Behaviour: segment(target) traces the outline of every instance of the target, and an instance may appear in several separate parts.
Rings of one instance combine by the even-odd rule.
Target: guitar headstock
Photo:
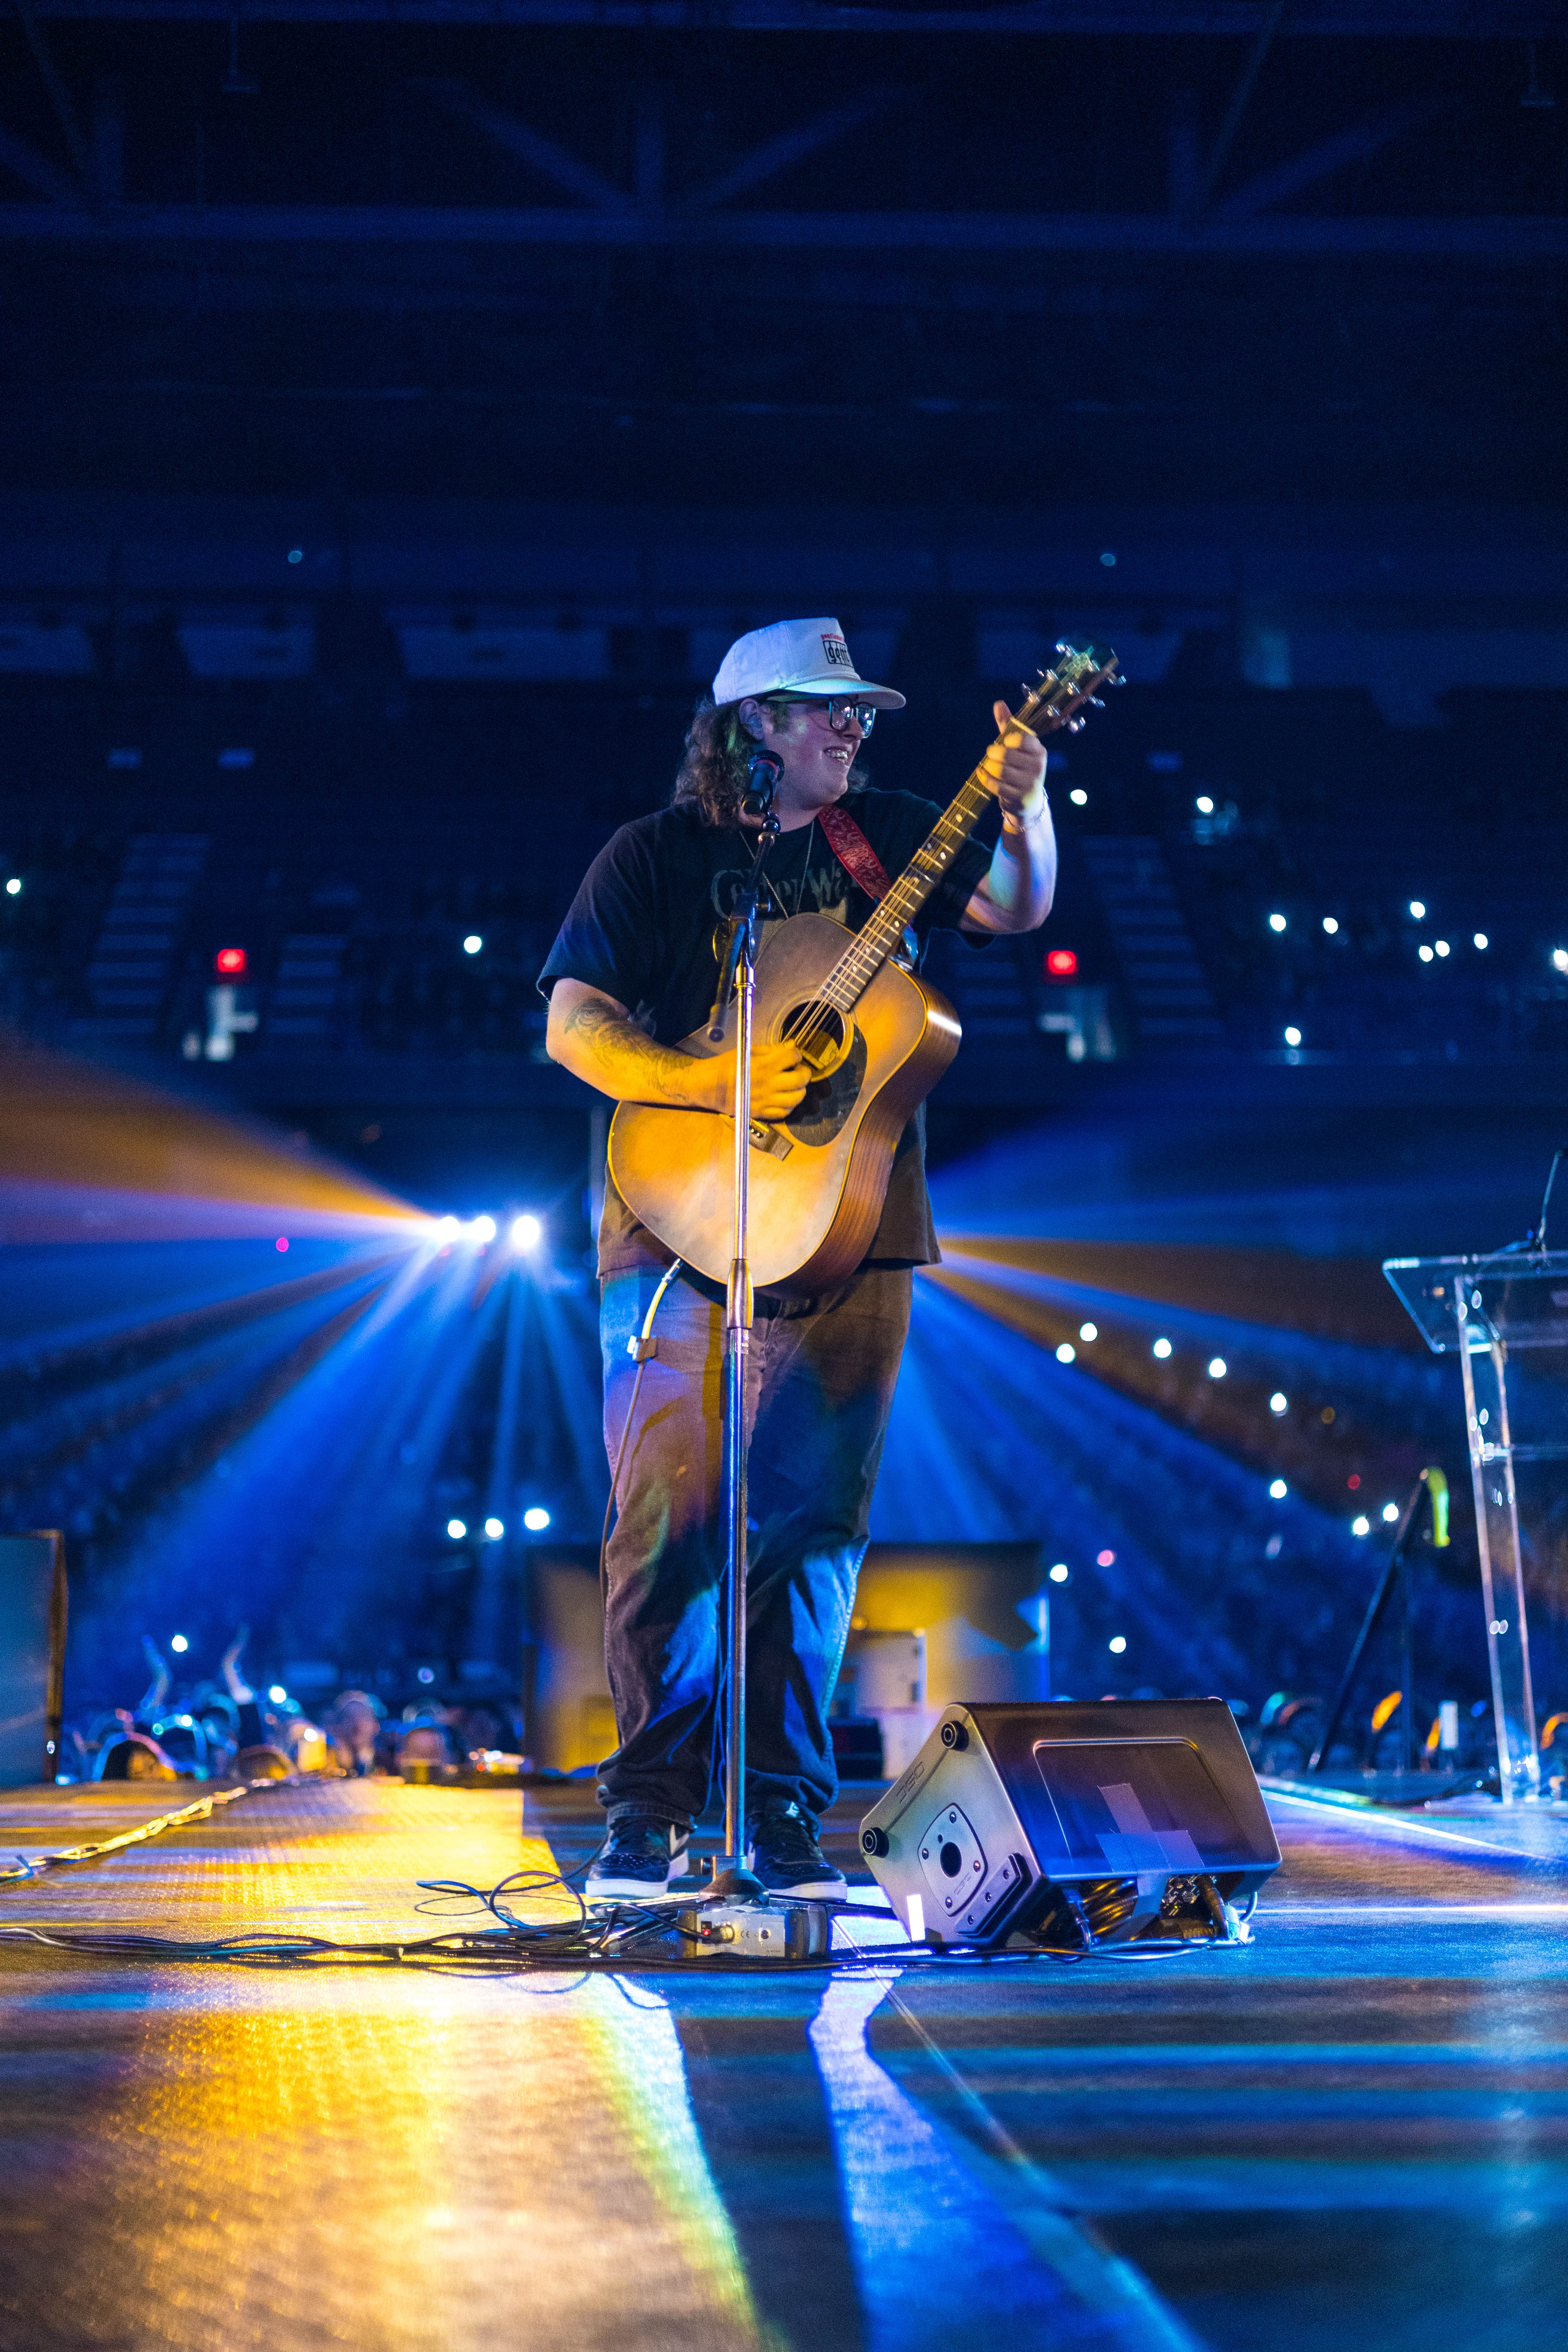
[[[1087,722],[1081,714],[1087,707],[1103,707],[1098,698],[1100,687],[1125,683],[1117,667],[1118,658],[1114,651],[1089,645],[1080,649],[1064,641],[1057,646],[1055,666],[1039,673],[1036,684],[1025,688],[1025,701],[1014,715],[1016,721],[1040,737],[1061,729],[1076,733]]]

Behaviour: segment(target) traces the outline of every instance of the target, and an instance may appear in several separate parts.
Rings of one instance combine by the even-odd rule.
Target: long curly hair
[[[733,827],[741,822],[748,783],[748,763],[756,741],[741,720],[739,700],[718,705],[706,693],[698,702],[687,733],[683,756],[671,795],[671,806],[695,806],[706,826],[717,828]],[[847,783],[850,791],[863,787],[869,780],[858,754],[848,772]],[[756,698],[781,709],[790,698]]]

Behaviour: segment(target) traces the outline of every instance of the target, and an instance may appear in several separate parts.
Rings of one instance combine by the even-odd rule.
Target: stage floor
[[[1172,2352],[1191,2345],[1518,2352],[1561,2334],[1568,2278],[1568,1832],[1547,1822],[1515,1852],[1499,1819],[1372,1816],[1275,1795],[1286,1865],[1262,1898],[1251,1947],[1140,1965],[875,1969],[787,1978],[457,1976],[415,1968],[137,1964],[0,1941],[0,2352],[286,2352],[331,2347],[366,2352],[959,2352],[971,2345]],[[527,1790],[524,1842],[516,1794],[373,1781],[271,1789],[106,1859],[0,1887],[0,1925],[133,1928],[195,1938],[267,1924],[353,1940],[430,1933],[416,1879],[492,1883],[525,1861],[584,1859],[598,1816],[582,1790]],[[0,1799],[0,1862],[89,1841],[190,1801],[190,1787],[15,1792]],[[864,1791],[834,1817],[847,1865]]]

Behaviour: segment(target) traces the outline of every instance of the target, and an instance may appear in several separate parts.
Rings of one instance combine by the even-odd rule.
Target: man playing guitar
[[[902,708],[903,696],[859,678],[837,621],[824,617],[773,624],[732,645],[693,719],[671,805],[619,829],[590,867],[542,971],[551,1056],[612,1099],[727,1113],[733,1099],[733,1049],[699,1059],[677,1048],[708,1017],[720,973],[715,941],[750,864],[747,759],[761,745],[780,762],[773,805],[782,831],[765,868],[772,915],[831,914],[855,932],[942,814],[923,798],[869,789],[856,763],[879,711]],[[818,1846],[819,1818],[837,1790],[826,1712],[847,1641],[874,1485],[910,1309],[911,1267],[939,1259],[925,1183],[923,1113],[904,1129],[871,1247],[850,1279],[819,1297],[757,1296],[749,1377],[751,1547],[748,1588],[747,1832],[756,1874],[773,1894],[830,1898],[845,1885]],[[723,1288],[688,1268],[668,1288],[630,1427],[633,1366],[628,1355],[673,1254],[633,1216],[609,1181],[599,1237],[606,1448],[623,1465],[606,1561],[605,1656],[620,1743],[598,1776],[609,1833],[586,1878],[588,1899],[647,1899],[685,1873],[688,1835],[712,1787],[719,1706],[721,1587],[727,1549],[720,1473]],[[1049,912],[1057,867],[1043,744],[997,703],[998,737],[981,769],[1003,812],[994,851],[967,841],[915,918],[917,944],[937,926],[984,938],[1034,929]],[[791,1044],[758,1039],[752,1055],[752,1118],[779,1122],[799,1106],[812,1075]]]

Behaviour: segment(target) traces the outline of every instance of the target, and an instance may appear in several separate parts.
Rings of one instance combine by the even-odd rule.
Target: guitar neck
[[[990,802],[991,795],[977,767],[853,940],[822,990],[823,1000],[847,1013],[902,940],[904,930],[946,873]]]

